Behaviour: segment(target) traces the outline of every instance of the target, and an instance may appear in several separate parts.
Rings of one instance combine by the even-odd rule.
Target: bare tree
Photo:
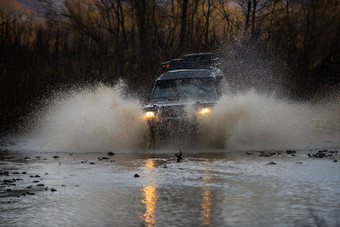
[[[182,48],[185,42],[185,37],[187,36],[186,32],[187,28],[187,12],[188,4],[188,0],[183,0],[182,3],[182,9],[181,24],[180,39],[179,46]]]

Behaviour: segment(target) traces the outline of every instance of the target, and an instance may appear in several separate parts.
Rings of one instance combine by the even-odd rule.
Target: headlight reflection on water
[[[210,225],[210,216],[212,203],[211,198],[211,192],[209,186],[205,185],[208,184],[211,182],[210,173],[212,173],[208,170],[201,171],[203,172],[201,173],[206,174],[206,177],[203,177],[202,180],[203,185],[202,186],[202,190],[201,194],[202,198],[201,207],[201,214],[202,224],[203,226],[207,226]]]
[[[145,222],[146,226],[151,227],[155,226],[155,209],[157,200],[156,187],[152,185],[150,185],[142,188],[143,196],[144,198],[142,202],[145,206],[145,212],[142,218],[146,221]]]
[[[158,196],[157,189],[157,176],[153,174],[153,170],[156,170],[155,163],[154,159],[147,159],[142,165],[146,168],[143,172],[147,178],[153,182],[145,185],[141,188],[142,198],[141,202],[145,206],[145,210],[144,214],[140,217],[144,222],[146,227],[152,227],[156,226],[156,216],[157,212],[156,212]],[[199,216],[200,221],[203,226],[209,226],[211,223],[211,217],[212,197],[212,193],[210,190],[209,184],[211,183],[211,172],[208,170],[204,170],[200,173],[204,175],[201,179],[201,184],[202,184],[200,196],[201,202],[199,205],[200,213],[200,218]]]
[[[140,218],[144,219],[145,223],[146,226],[151,227],[155,226],[155,211],[157,199],[156,188],[154,184],[144,186],[141,190],[143,194],[143,198],[142,202],[145,206],[145,212],[143,216]],[[151,169],[155,168],[155,165],[154,160],[148,158],[144,164],[144,166],[148,168],[144,171],[145,174],[149,174]]]

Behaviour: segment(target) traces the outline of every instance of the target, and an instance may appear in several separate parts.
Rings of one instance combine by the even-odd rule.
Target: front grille
[[[159,113],[158,116],[162,118],[179,118],[186,117],[187,115],[186,111],[185,111],[183,106],[173,106],[169,107],[162,107],[159,109]]]

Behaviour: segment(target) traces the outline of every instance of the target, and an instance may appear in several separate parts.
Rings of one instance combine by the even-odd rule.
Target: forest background
[[[222,63],[221,67],[233,91],[239,92],[253,87],[266,92],[275,92],[287,98],[301,101],[312,100],[317,96],[323,96],[339,88],[340,6],[339,0],[106,0],[0,0],[0,132],[4,132],[17,124],[21,118],[34,109],[39,102],[55,91],[99,83],[112,85],[123,79],[130,93],[145,99],[153,81],[157,76],[160,63],[189,53],[210,51],[216,53]]]

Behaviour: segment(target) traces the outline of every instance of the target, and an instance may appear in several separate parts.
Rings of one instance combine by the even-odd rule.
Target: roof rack
[[[166,71],[178,69],[208,69],[215,68],[219,66],[218,60],[213,53],[195,53],[193,54],[188,54],[179,59],[173,59],[169,61],[161,63],[161,69],[163,72]]]

